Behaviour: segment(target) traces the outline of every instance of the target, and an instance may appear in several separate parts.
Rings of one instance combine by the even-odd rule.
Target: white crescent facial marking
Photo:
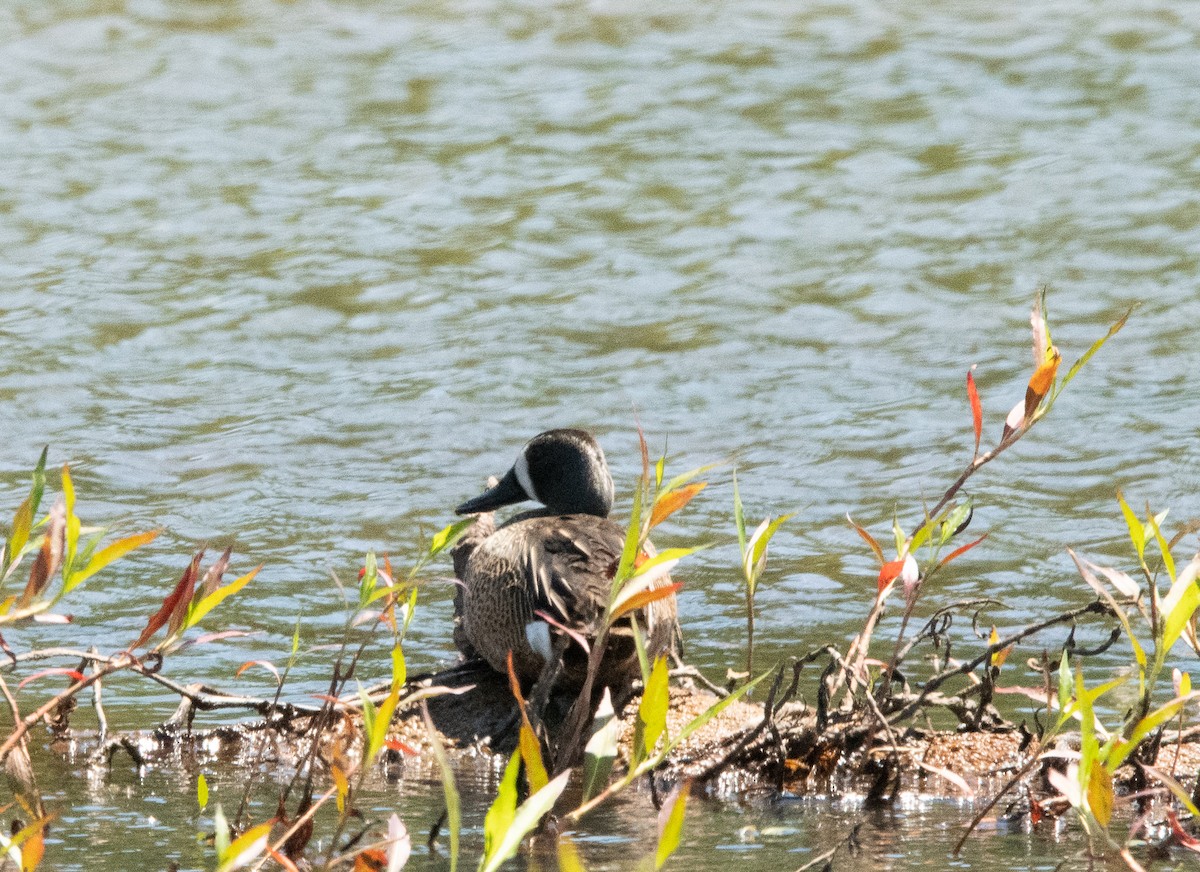
[[[553,654],[551,640],[549,624],[543,621],[533,621],[525,625],[525,632],[526,638],[531,648],[545,660],[549,661]]]
[[[537,496],[529,473],[528,462],[525,451],[523,449],[515,463],[513,469],[518,482],[528,498],[541,502]]]

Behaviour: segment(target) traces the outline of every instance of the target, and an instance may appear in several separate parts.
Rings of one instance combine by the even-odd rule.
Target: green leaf
[[[1061,712],[1066,712],[1072,697],[1073,682],[1070,670],[1068,653],[1064,648],[1060,662],[1058,677],[1058,700]]]
[[[428,558],[431,559],[435,557],[448,547],[452,547],[475,522],[475,517],[468,517],[448,525],[433,536],[428,551]]]
[[[45,481],[45,465],[48,449],[48,445],[43,450],[34,470],[29,494],[19,507],[14,516],[13,527],[5,556],[4,571],[18,559],[27,542],[44,491]]]
[[[515,855],[524,837],[537,826],[540,821],[552,808],[566,786],[571,774],[569,770],[562,773],[526,800],[519,808],[495,849],[480,866],[481,872],[496,872],[502,864]]]
[[[507,764],[496,795],[485,816],[484,827],[484,852],[479,868],[483,867],[499,848],[505,835],[511,828],[516,812],[518,798],[517,781],[521,759],[519,751],[513,754]]]
[[[635,730],[635,744],[634,755],[638,762],[647,758],[652,752],[665,731],[666,721],[669,704],[668,668],[665,654],[656,658],[639,704],[637,724]]]
[[[422,700],[421,706],[423,717],[441,777],[446,808],[450,848],[450,872],[456,872],[459,858],[461,827],[461,799],[455,783],[453,771],[436,728],[429,713],[427,704]]]
[[[74,586],[71,577],[75,571],[75,562],[81,525],[80,519],[76,515],[74,511],[75,501],[75,492],[68,465],[64,464],[62,468],[62,485],[65,508],[66,525],[65,530],[65,552],[62,570],[65,591]]]
[[[1105,764],[1109,772],[1115,772],[1136,749],[1141,742],[1164,723],[1176,717],[1185,704],[1189,701],[1189,697],[1178,697],[1138,721],[1130,735],[1128,741],[1112,751]]]
[[[893,527],[892,527],[895,546],[897,555],[902,555],[906,553],[905,548],[906,542],[906,538],[895,513],[893,515]]]
[[[665,486],[662,486],[658,489],[663,492],[669,492],[675,490],[688,483],[700,475],[720,466],[720,463],[709,463],[675,476],[667,482]]]
[[[767,550],[769,542],[784,522],[791,518],[794,514],[790,513],[771,519],[765,519],[755,531],[747,544],[747,550],[746,563],[744,567],[752,595],[765,565]]]
[[[584,758],[582,786],[584,803],[600,793],[607,784],[617,752],[620,727],[620,722],[616,720],[609,689],[605,688],[604,693],[595,713],[593,724],[593,732],[586,745]]]
[[[1139,559],[1144,561],[1145,535],[1145,529],[1142,523],[1137,517],[1124,498],[1122,493],[1118,489],[1117,496],[1119,504],[1128,527],[1130,538],[1136,549]]]
[[[262,563],[253,570],[227,585],[221,587],[191,604],[184,622],[184,630],[189,629],[195,626],[214,608],[230,596],[238,592],[255,577],[262,568]]]
[[[1057,396],[1075,376],[1082,367],[1105,343],[1111,337],[1121,330],[1136,307],[1131,306],[1118,321],[1113,324],[1105,335],[1093,343],[1089,350],[1072,365],[1054,392],[1053,397]]]
[[[668,798],[660,815],[665,814],[665,819],[662,824],[655,856],[655,870],[659,870],[679,846],[691,783],[688,779],[679,784]]]
[[[393,648],[391,656],[392,664],[392,688],[399,688],[403,686],[407,679],[406,663],[402,648],[398,643]]]
[[[1200,566],[1196,561],[1192,561],[1178,577],[1162,601],[1162,608],[1166,615],[1162,627],[1162,639],[1158,647],[1157,664],[1161,665],[1166,655],[1186,628],[1200,603],[1200,587],[1197,583],[1197,570]]]
[[[156,530],[129,536],[115,541],[91,556],[84,567],[72,577],[72,587],[76,586],[92,576],[116,560],[122,557],[139,547],[152,541],[158,536],[160,531]]]
[[[1167,515],[1167,510],[1156,516],[1149,513],[1147,524],[1152,531],[1159,548],[1162,559],[1170,579],[1173,583],[1176,578],[1175,564],[1170,552],[1169,546],[1161,532],[1161,525]]]

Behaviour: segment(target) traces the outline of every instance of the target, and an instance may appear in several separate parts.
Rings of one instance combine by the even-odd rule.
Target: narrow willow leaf
[[[1148,525],[1152,531],[1170,580],[1174,582],[1176,578],[1175,564],[1168,545],[1161,532],[1161,525],[1168,513],[1165,511],[1156,516],[1148,512]]]
[[[72,587],[77,586],[116,560],[136,549],[154,540],[160,534],[159,529],[133,535],[117,540],[91,556],[86,565],[72,577]]]
[[[1114,802],[1114,796],[1112,776],[1104,766],[1094,764],[1089,771],[1089,781],[1087,791],[1088,806],[1093,815],[1103,828],[1107,829],[1112,817]]]
[[[218,803],[214,813],[214,844],[219,862],[228,852],[231,838],[229,824],[223,812],[222,806]]]
[[[200,773],[197,779],[197,799],[199,808],[202,812],[207,806],[209,798],[209,790],[206,778],[204,774]]]
[[[853,520],[851,516],[847,512],[846,517],[848,522],[869,546],[881,565],[886,562],[886,560],[881,547],[872,535],[863,527]]]
[[[434,558],[447,548],[453,546],[475,522],[476,518],[468,517],[450,524],[435,534],[431,541],[428,551],[428,558]]]
[[[981,404],[973,374],[974,365],[967,373],[967,391],[972,414],[974,437],[974,456],[978,455],[981,438],[982,426],[982,411]]]
[[[1140,560],[1144,560],[1145,536],[1145,529],[1142,523],[1137,517],[1126,501],[1119,489],[1117,495],[1118,501],[1127,525],[1130,537],[1134,545]]]
[[[1060,711],[1065,713],[1071,700],[1072,690],[1072,679],[1070,671],[1068,652],[1064,649],[1061,657],[1058,675],[1058,700]]]
[[[428,710],[427,704],[423,700],[421,706],[423,718],[442,780],[449,832],[450,854],[450,872],[456,872],[458,864],[461,828],[461,802],[450,763]]]
[[[75,571],[75,561],[80,533],[81,523],[74,510],[75,502],[75,492],[68,465],[64,464],[62,468],[62,485],[66,524],[65,533],[65,552],[63,566],[64,587],[70,584],[70,577]]]
[[[569,770],[562,773],[526,800],[517,810],[510,825],[504,833],[495,850],[481,866],[481,872],[496,872],[502,864],[515,855],[525,836],[535,828],[541,820],[552,808],[566,786],[571,774]]]
[[[704,474],[720,466],[720,463],[709,463],[675,476],[659,489],[665,492],[668,492],[676,490],[694,479],[700,475]]]
[[[264,564],[260,564],[248,573],[228,584],[219,588],[192,605],[185,620],[185,629],[189,629],[195,626],[214,608],[227,598],[237,593],[256,576]],[[294,633],[294,651],[298,644],[299,622]]]
[[[695,496],[707,486],[707,482],[696,482],[664,493],[654,502],[649,523],[650,528],[657,526],[673,514],[688,504],[691,500]]]
[[[593,731],[585,749],[582,789],[585,802],[599,794],[607,784],[617,752],[620,724],[616,719],[612,704],[610,690],[606,687],[594,716]]]
[[[669,706],[668,665],[665,655],[660,655],[655,661],[639,704],[637,727],[635,735],[635,756],[639,762],[647,758],[653,751],[665,731],[667,713]]]
[[[499,848],[505,835],[511,828],[516,811],[518,799],[517,779],[519,774],[521,757],[519,752],[514,752],[507,764],[496,795],[485,816],[484,825],[484,852],[481,865],[486,862]]]
[[[1135,307],[1130,307],[1119,320],[1112,325],[1106,335],[1094,342],[1087,352],[1071,366],[1058,387],[1056,394],[1061,392],[1083,366],[1105,343],[1109,339],[1123,328]]]
[[[1142,741],[1154,732],[1163,724],[1177,717],[1185,704],[1190,701],[1190,696],[1182,696],[1172,700],[1137,722],[1126,743],[1113,751],[1106,762],[1109,772],[1115,772],[1138,747]]]
[[[256,859],[266,850],[269,835],[274,822],[269,821],[250,828],[230,844],[218,868],[218,872],[229,872],[245,867]]]
[[[1166,616],[1162,628],[1162,637],[1158,662],[1162,662],[1166,654],[1175,643],[1191,620],[1200,604],[1200,587],[1197,583],[1197,574],[1200,569],[1200,562],[1192,561],[1174,582],[1162,602],[1162,611]]]
[[[565,835],[560,835],[557,840],[556,858],[559,872],[587,872],[573,841]]]
[[[691,781],[684,779],[672,792],[664,804],[659,816],[660,825],[659,839],[655,855],[655,870],[659,870],[679,846],[687,803],[691,787]]]
[[[893,519],[893,523],[892,528],[896,553],[899,555],[906,553],[906,538],[897,518],[894,512]]]

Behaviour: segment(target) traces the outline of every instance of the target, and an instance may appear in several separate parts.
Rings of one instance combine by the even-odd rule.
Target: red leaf
[[[1179,846],[1200,854],[1200,840],[1185,831],[1179,822],[1173,810],[1167,810],[1167,816],[1173,841]]]
[[[82,682],[86,680],[86,676],[75,670],[67,668],[49,668],[42,670],[27,677],[18,684],[18,689],[22,688],[29,683],[41,677],[49,675],[66,675],[76,682]]]
[[[885,563],[881,568],[878,578],[878,590],[881,592],[893,581],[899,576],[903,569],[905,562],[904,557]]]
[[[204,549],[200,549],[196,554],[171,593],[165,598],[162,606],[150,619],[136,641],[128,647],[131,651],[143,645],[160,629],[170,621],[175,624],[174,616],[181,607],[184,613],[191,601]],[[182,616],[178,620],[182,623]]]
[[[397,739],[386,739],[384,743],[387,748],[393,751],[399,752],[411,756],[419,756],[419,752],[415,749],[403,742]]]
[[[988,537],[989,533],[985,533],[977,539],[956,549],[940,561],[939,567],[944,566],[950,562],[976,546],[982,542]]]
[[[981,404],[973,374],[972,370],[968,370],[967,377],[967,390],[972,412],[975,441],[974,451],[977,456],[981,439],[982,417]]]

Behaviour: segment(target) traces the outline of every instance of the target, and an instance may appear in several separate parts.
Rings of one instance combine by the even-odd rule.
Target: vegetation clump
[[[472,535],[472,517],[437,532],[414,567],[397,575],[388,559],[368,555],[357,586],[356,607],[317,705],[285,700],[286,679],[301,654],[298,625],[284,666],[256,659],[240,669],[268,669],[278,689],[265,700],[171,680],[161,672],[163,663],[216,636],[195,634],[213,610],[252,581],[258,568],[224,584],[230,551],[205,568],[203,548],[193,555],[158,610],[115,651],[13,650],[4,642],[0,687],[13,720],[0,749],[10,776],[14,825],[0,846],[22,871],[38,867],[54,812],[44,804],[29,749],[34,727],[45,723],[54,742],[70,737],[91,748],[91,765],[104,769],[123,751],[141,765],[193,756],[203,771],[214,743],[245,766],[270,760],[276,775],[273,808],[251,800],[251,777],[238,808],[214,807],[211,818],[214,867],[401,869],[413,848],[401,811],[373,819],[356,805],[369,774],[381,770],[399,777],[425,768],[441,780],[445,811],[429,838],[445,845],[451,870],[458,868],[463,814],[455,773],[467,757],[496,757],[502,773],[483,828],[482,870],[497,870],[535,831],[552,840],[561,869],[584,868],[569,835],[581,819],[622,791],[644,782],[662,813],[650,864],[660,869],[678,845],[690,794],[753,783],[768,790],[862,789],[869,805],[894,802],[903,784],[930,777],[975,800],[976,817],[963,829],[956,853],[977,823],[995,810],[1031,825],[1070,814],[1088,836],[1089,852],[1139,870],[1151,850],[1200,851],[1190,828],[1200,812],[1177,772],[1200,765],[1189,743],[1200,731],[1185,718],[1197,697],[1187,673],[1168,669],[1168,654],[1178,642],[1199,653],[1200,557],[1177,561],[1174,553],[1193,525],[1167,539],[1164,512],[1139,514],[1118,494],[1133,549],[1130,572],[1069,552],[1095,601],[1008,633],[978,631],[972,651],[951,650],[951,628],[963,621],[985,627],[992,600],[928,604],[935,579],[988,535],[963,540],[973,516],[963,485],[1039,423],[1084,364],[1126,322],[1123,316],[1061,376],[1041,294],[1031,313],[1034,365],[1024,394],[1007,415],[997,443],[982,452],[983,408],[972,371],[965,378],[974,448],[965,467],[908,533],[896,520],[886,538],[846,517],[879,564],[874,596],[859,633],[847,646],[820,645],[764,669],[754,652],[755,593],[767,575],[769,544],[792,515],[769,516],[750,530],[734,475],[733,508],[745,602],[746,650],[720,683],[677,660],[650,656],[632,621],[640,662],[640,690],[618,711],[609,693],[592,693],[609,628],[679,587],[659,583],[699,547],[648,549],[649,533],[703,491],[706,466],[671,478],[641,440],[642,470],[602,619],[587,651],[585,684],[531,707],[519,678],[471,662],[410,676],[404,650],[424,570]],[[0,626],[69,619],[57,607],[92,576],[155,538],[154,530],[105,543],[105,531],[82,527],[68,467],[62,467],[61,495],[44,515],[45,453],[0,556],[0,578],[19,589],[0,602]],[[119,672],[137,675],[179,695],[177,714],[142,738],[107,731],[101,695],[105,679]],[[8,677],[43,661],[63,663],[23,676],[14,690],[55,677],[68,684],[32,706],[20,704]],[[364,689],[354,678],[381,637],[390,651],[387,682]],[[247,720],[205,732],[192,730],[197,711],[239,709]],[[71,711],[85,692],[91,695],[101,728],[89,734],[71,728]],[[1129,670],[1098,675],[1094,658],[1122,642],[1129,647]],[[1032,688],[1006,683],[1015,651],[1023,651],[1041,679]],[[1000,694],[1024,697],[1032,706],[1028,719],[1016,725],[995,705]],[[1107,628],[1107,641],[1089,651],[1074,640],[1081,624]],[[857,844],[853,827],[811,865],[827,864]],[[901,617],[895,638],[878,639],[881,617],[897,599]],[[1134,700],[1115,716],[1110,701],[1125,686]],[[208,806],[207,782],[199,775],[196,801]]]

